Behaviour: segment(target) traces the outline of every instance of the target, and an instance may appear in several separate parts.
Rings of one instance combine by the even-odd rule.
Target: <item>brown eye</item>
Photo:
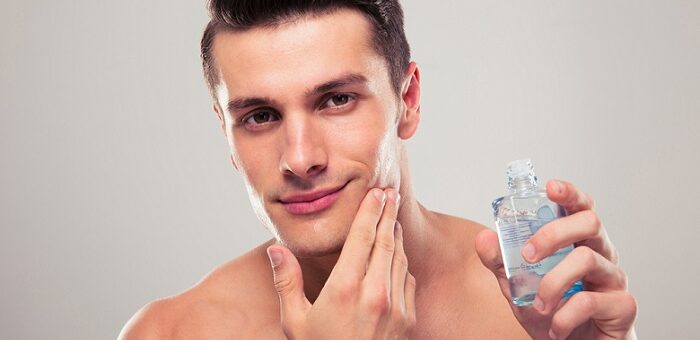
[[[346,104],[349,100],[349,99],[348,95],[340,94],[330,97],[334,105],[339,106]]]
[[[334,108],[338,108],[348,104],[350,102],[355,98],[348,94],[335,94],[328,98],[324,104],[325,107]]]
[[[266,111],[260,111],[258,112],[253,114],[244,120],[245,124],[258,125],[268,123],[279,119],[276,116],[270,112]]]

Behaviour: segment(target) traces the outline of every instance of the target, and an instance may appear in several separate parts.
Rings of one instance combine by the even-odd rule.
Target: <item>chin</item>
[[[320,257],[336,253],[340,253],[344,244],[347,234],[344,230],[329,230],[326,228],[313,228],[313,232],[305,228],[301,228],[297,225],[295,227],[297,232],[286,232],[278,229],[278,242],[286,247],[296,256],[301,258],[316,257]]]
[[[320,257],[341,252],[350,227],[351,221],[345,221],[345,218],[334,218],[332,219],[319,219],[301,222],[295,222],[287,221],[287,223],[277,224],[276,232],[278,242],[288,248],[295,256],[303,258],[310,257]]]
[[[312,245],[300,244],[294,241],[290,242],[285,242],[285,246],[298,258],[313,258],[322,257],[334,254],[339,254],[341,251],[344,243],[344,239],[339,242],[331,243],[323,245],[314,244]]]

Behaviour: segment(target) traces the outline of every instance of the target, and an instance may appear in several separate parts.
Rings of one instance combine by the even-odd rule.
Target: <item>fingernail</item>
[[[371,189],[373,190],[373,194],[378,201],[382,203],[384,203],[385,198],[385,194],[383,190],[379,189]]]
[[[395,231],[402,231],[402,227],[400,223],[397,220],[395,223]]]
[[[396,200],[396,204],[398,205],[401,201],[401,196],[399,192],[397,190],[396,195],[397,195]]]
[[[558,194],[562,194],[565,188],[565,187],[563,183],[557,180],[554,180],[555,186],[555,188]]]
[[[554,334],[553,330],[550,329],[549,331],[549,335],[550,339],[555,340],[557,339],[557,337],[555,333]]]
[[[540,312],[542,312],[544,309],[544,305],[539,296],[536,296],[536,297],[532,304],[535,309]]]
[[[527,243],[523,248],[522,252],[525,259],[530,260],[534,260],[536,253],[536,251],[534,247],[531,243]]]
[[[283,256],[280,250],[273,248],[268,248],[267,251],[272,267],[274,268],[280,265],[282,261],[283,257]]]

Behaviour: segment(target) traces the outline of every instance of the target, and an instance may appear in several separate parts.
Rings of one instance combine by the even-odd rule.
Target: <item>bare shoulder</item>
[[[272,242],[268,241],[237,258],[217,267],[194,286],[179,294],[152,302],[143,307],[129,320],[120,334],[119,339],[152,339],[209,338],[213,339],[239,337],[272,338],[277,331],[272,325],[279,324],[279,309],[276,291],[272,282],[272,272],[264,249]]]
[[[495,275],[483,265],[476,251],[475,243],[478,233],[491,229],[477,222],[459,217],[438,213],[434,213],[440,224],[441,233],[445,241],[441,243],[440,251],[444,253],[445,257],[441,259],[446,268],[453,268],[454,276],[448,277],[442,276],[440,280],[450,280],[449,288],[442,286],[443,292],[450,292],[444,296],[444,304],[455,303],[454,310],[458,310],[461,320],[470,320],[455,328],[456,334],[471,334],[478,338],[511,339],[526,339],[530,338],[515,317],[508,301],[503,295]]]
[[[161,309],[161,303],[154,301],[143,307],[132,316],[125,325],[117,338],[121,340],[134,339],[159,339],[163,336],[160,330],[160,323],[158,320],[158,316],[162,313],[157,310]]]

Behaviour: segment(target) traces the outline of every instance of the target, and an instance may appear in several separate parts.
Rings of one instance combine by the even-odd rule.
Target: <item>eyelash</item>
[[[279,114],[273,110],[269,109],[263,109],[251,113],[242,117],[239,121],[239,125],[247,126],[253,128],[260,127],[271,123],[275,121],[280,120]],[[269,121],[261,123],[248,123],[248,119],[249,120],[257,115],[265,113],[273,117]]]
[[[260,110],[256,111],[242,117],[238,122],[239,125],[245,126],[254,129],[258,127],[261,127],[275,121],[280,120],[280,115],[272,109],[265,108]],[[348,93],[332,93],[325,97],[321,102],[320,110],[327,108],[333,110],[339,110],[345,107],[350,104],[357,99],[356,95]],[[275,119],[266,122],[260,123],[247,123],[250,119],[261,113],[266,113],[274,117]],[[346,102],[342,104],[339,104],[334,107],[325,105],[330,101],[339,96],[346,98]]]
[[[347,93],[332,93],[323,99],[322,103],[322,107],[326,106],[325,104],[330,101],[334,98],[338,96],[343,96],[347,98],[347,102],[343,104],[338,105],[335,107],[330,107],[328,108],[334,109],[338,109],[350,104],[353,101],[357,99],[355,95]]]

